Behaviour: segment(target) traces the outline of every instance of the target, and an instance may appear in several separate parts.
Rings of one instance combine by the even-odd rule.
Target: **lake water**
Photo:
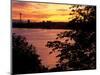
[[[51,41],[56,40],[57,35],[58,33],[66,31],[65,29],[34,29],[20,28],[13,28],[13,33],[16,33],[17,35],[21,35],[25,37],[26,37],[27,41],[31,44],[35,46],[38,54],[39,54],[41,59],[42,59],[42,63],[46,65],[47,67],[48,65],[50,69],[50,67],[54,67],[54,66],[56,63],[58,59],[56,57],[57,53],[56,52],[50,55],[49,53],[51,50],[51,49],[46,47],[45,44],[46,46],[47,41]]]

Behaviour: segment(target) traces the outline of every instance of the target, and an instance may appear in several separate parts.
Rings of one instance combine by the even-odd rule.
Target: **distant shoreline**
[[[73,29],[73,27],[70,27],[67,22],[26,22],[28,23],[20,22],[13,22],[12,24],[12,28],[24,28],[37,29]]]

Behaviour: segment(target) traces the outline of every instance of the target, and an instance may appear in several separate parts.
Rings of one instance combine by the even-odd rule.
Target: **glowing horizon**
[[[12,3],[12,19],[15,20],[19,20],[20,19],[19,14],[22,13],[22,20],[29,20],[35,22],[49,21],[56,22],[67,22],[71,20],[73,16],[74,15],[69,15],[71,11],[70,11],[69,7],[73,6],[71,5],[59,4],[55,4],[43,3],[39,3],[25,2],[20,2],[13,0]]]

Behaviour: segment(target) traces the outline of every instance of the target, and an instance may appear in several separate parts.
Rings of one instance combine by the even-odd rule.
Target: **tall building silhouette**
[[[20,15],[20,22],[22,22],[22,13],[18,14]]]

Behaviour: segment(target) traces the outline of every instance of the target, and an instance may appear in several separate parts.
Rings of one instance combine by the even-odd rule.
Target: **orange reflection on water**
[[[58,53],[59,52],[52,53],[54,54],[50,54],[48,53],[52,50],[51,49],[46,47],[45,45],[46,45],[48,41],[54,41],[57,36],[58,33],[66,31],[67,30],[61,29],[30,29],[20,28],[22,29],[18,28],[13,28],[13,33],[16,33],[17,35],[21,35],[25,37],[26,37],[27,41],[31,44],[35,46],[38,54],[39,54],[41,59],[42,59],[42,63],[46,66],[48,66],[50,68],[54,67],[58,60],[58,58],[56,58],[56,56]],[[61,40],[64,41],[64,40],[65,39]]]

